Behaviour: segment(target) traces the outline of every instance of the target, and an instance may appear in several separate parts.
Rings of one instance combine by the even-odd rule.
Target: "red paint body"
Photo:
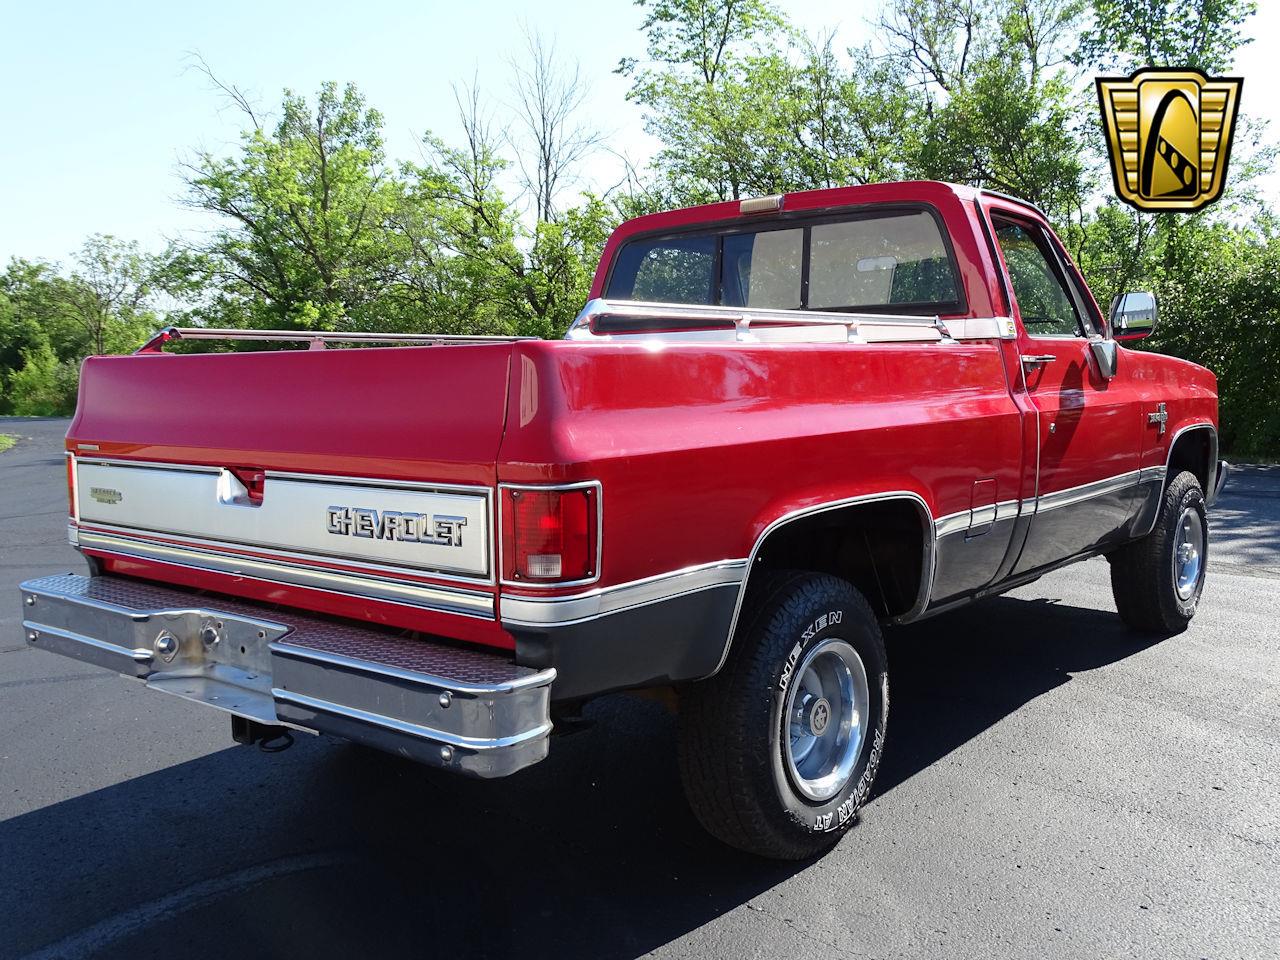
[[[971,508],[976,478],[994,479],[994,501],[1023,500],[1165,462],[1170,441],[1184,425],[1217,423],[1216,380],[1211,372],[1183,361],[1120,348],[1117,376],[1102,378],[1085,339],[1032,337],[1019,320],[1017,338],[940,344],[730,344],[531,341],[495,345],[90,358],[85,362],[78,412],[68,434],[68,450],[96,443],[100,457],[478,485],[601,482],[603,561],[595,590],[714,561],[747,558],[767,525],[795,509],[863,494],[902,490],[921,496],[936,520]],[[984,208],[1043,224],[1029,207],[951,185],[909,182],[789,194],[782,200],[785,214],[876,204],[927,203],[939,211],[951,240],[969,317],[1019,316],[1006,294],[1003,259],[986,239]],[[499,623],[411,610],[394,605],[100,554],[111,570],[426,631],[501,647],[513,644]],[[591,296],[602,296],[609,266],[622,243],[638,234],[742,220],[735,202],[646,216],[619,226],[605,248]],[[1058,360],[1023,378],[1021,355],[1051,353]],[[573,594],[585,588],[540,589],[503,585],[506,595]],[[1167,432],[1147,424],[1147,412],[1167,403]]]

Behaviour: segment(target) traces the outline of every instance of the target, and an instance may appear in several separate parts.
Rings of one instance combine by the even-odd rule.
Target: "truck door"
[[[1112,380],[1103,376],[1088,339],[1102,335],[1101,320],[1076,273],[1047,227],[1027,209],[993,200],[985,204],[997,248],[1004,263],[1019,333],[1023,386],[1037,414],[1038,458],[1034,500],[1022,503],[1022,512],[1032,517],[1023,549],[1010,574],[1015,576],[1049,566],[1123,538],[1137,484],[1141,438],[1137,395],[1122,368]]]

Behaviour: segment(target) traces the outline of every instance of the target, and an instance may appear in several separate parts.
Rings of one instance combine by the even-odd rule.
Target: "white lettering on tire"
[[[833,610],[820,616],[802,632],[801,639],[792,649],[783,667],[777,688],[785,693],[802,650],[803,644],[810,640],[818,633],[829,626],[841,624],[843,617],[843,612],[839,610]]]
[[[864,800],[878,767],[883,749],[883,734],[877,728],[867,765],[854,791],[834,811],[816,815],[812,828],[814,832],[827,832],[840,829],[850,822]]]

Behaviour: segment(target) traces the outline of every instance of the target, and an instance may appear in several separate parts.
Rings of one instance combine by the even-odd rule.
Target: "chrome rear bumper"
[[[443,768],[480,777],[501,777],[546,757],[550,731],[549,692],[556,670],[521,667],[500,655],[252,605],[109,576],[86,577],[67,574],[21,583],[26,643],[146,681],[148,686],[266,724],[283,724],[342,737]]]

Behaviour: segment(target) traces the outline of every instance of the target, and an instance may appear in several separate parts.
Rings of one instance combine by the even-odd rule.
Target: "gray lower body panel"
[[[967,530],[960,530],[937,538],[934,578],[931,596],[931,603],[939,604],[976,591],[991,583],[1009,551],[1018,518],[1014,516],[1005,516],[983,528],[976,537]]]
[[[1140,485],[1135,473],[1132,479],[1122,485],[1118,484],[1062,502],[1054,502],[1052,497],[1041,497],[1034,513],[1024,547],[1013,571],[1013,577],[1054,566],[1065,558],[1103,552],[1110,547],[1124,542],[1131,537],[1130,526]],[[1157,492],[1160,486],[1158,480],[1154,482]]]
[[[545,757],[551,728],[549,701],[555,670],[520,667],[504,656],[346,622],[326,620],[116,577],[81,577],[67,574],[23,582],[24,631],[28,644],[144,680],[148,686],[266,724],[285,724],[342,737],[437,766],[479,777],[504,776]]]

